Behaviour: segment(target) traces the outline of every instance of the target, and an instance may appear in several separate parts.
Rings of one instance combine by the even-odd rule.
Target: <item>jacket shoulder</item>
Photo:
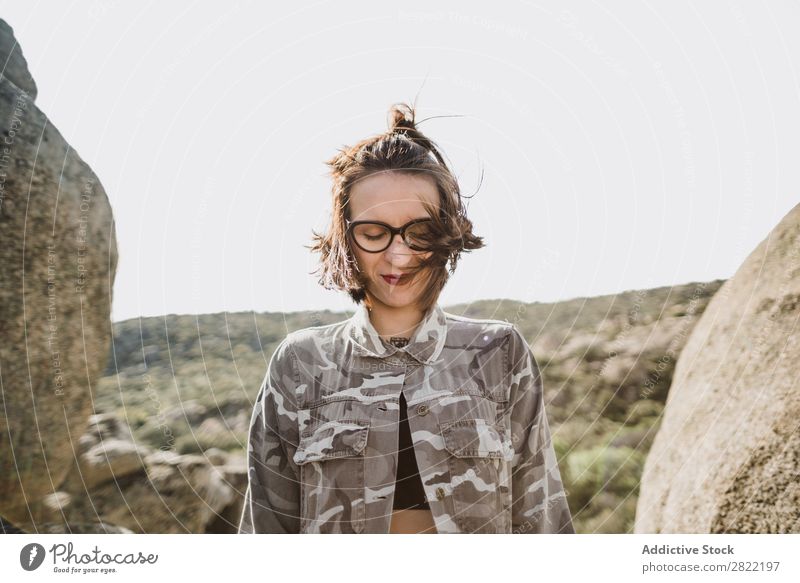
[[[338,354],[338,350],[346,340],[345,332],[349,319],[324,325],[306,327],[288,333],[281,344],[286,352],[290,352],[294,358],[301,362],[305,362],[325,354]]]
[[[508,336],[515,328],[513,324],[504,320],[494,319],[480,319],[457,315],[445,311],[448,328],[451,332],[458,334],[471,334],[476,336],[482,333],[486,340],[494,340],[498,338]]]
[[[330,343],[328,339],[344,322],[338,322],[332,324],[320,326],[313,326],[288,332],[282,340],[278,343],[269,359],[265,381],[270,380],[273,386],[288,397],[293,398],[292,388],[300,385],[305,372],[325,354],[329,354]]]

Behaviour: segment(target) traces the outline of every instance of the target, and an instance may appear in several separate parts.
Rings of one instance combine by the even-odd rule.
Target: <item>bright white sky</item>
[[[464,256],[440,299],[443,305],[487,298],[544,301],[730,277],[748,254],[796,203],[800,189],[800,38],[795,34],[800,12],[797,2],[510,2],[502,7],[484,2],[287,2],[37,2],[2,2],[2,16],[14,29],[39,89],[37,103],[102,180],[116,217],[119,257],[112,318],[116,321],[140,315],[252,310],[353,309],[347,295],[322,289],[311,274],[317,262],[307,249],[312,229],[323,230],[330,215],[330,191],[324,163],[339,147],[385,129],[385,113],[390,103],[419,96],[419,119],[434,115],[463,115],[424,122],[420,128],[439,143],[456,168],[464,195],[474,193],[483,167],[485,179],[468,211],[488,247]]]

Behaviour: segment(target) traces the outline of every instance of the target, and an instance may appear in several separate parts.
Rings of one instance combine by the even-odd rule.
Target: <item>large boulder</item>
[[[800,204],[784,218],[713,297],[680,354],[660,429],[646,460],[636,514],[635,533],[800,533],[800,389],[800,336],[797,329],[800,316]]]
[[[36,532],[29,508],[58,502],[58,487],[73,464],[92,409],[92,388],[107,361],[111,337],[110,312],[117,257],[113,217],[107,196],[98,178],[35,104],[36,88],[10,26],[0,20],[0,60],[5,64],[0,75],[0,283],[0,379],[3,397],[0,401],[0,515],[9,523],[29,532]]]

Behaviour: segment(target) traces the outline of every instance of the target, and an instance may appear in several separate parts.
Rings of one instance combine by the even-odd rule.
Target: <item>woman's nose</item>
[[[412,250],[407,245],[400,234],[395,234],[389,246],[385,251],[387,260],[391,260],[392,258],[396,258],[401,261],[405,261],[413,255]],[[398,261],[389,261],[394,264],[398,264]]]

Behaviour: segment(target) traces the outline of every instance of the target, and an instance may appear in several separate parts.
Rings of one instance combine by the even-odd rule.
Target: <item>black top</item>
[[[393,509],[402,509],[417,508],[428,509],[429,506],[425,496],[417,464],[407,416],[407,404],[404,396],[401,391],[400,402],[400,419],[398,453],[398,463],[396,487],[393,505]]]
[[[417,464],[407,416],[407,404],[403,393],[401,391],[400,400],[399,439],[398,448],[398,463],[396,483],[393,505],[393,510],[416,508],[429,509],[428,503],[425,496]],[[406,346],[410,338],[391,336],[389,342],[398,347]]]

